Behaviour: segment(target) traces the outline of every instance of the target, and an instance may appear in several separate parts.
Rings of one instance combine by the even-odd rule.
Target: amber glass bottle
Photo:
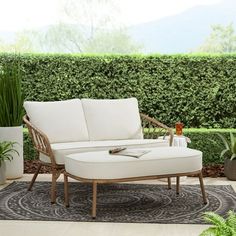
[[[183,123],[181,123],[180,121],[176,123],[175,126],[176,131],[176,135],[180,136],[183,135],[183,125],[184,127]]]

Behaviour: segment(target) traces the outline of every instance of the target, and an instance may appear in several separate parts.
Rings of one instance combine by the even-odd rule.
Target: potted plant
[[[221,151],[220,157],[225,157],[224,166],[224,172],[226,177],[230,180],[236,180],[236,136],[235,138],[232,132],[230,132],[230,142],[222,135],[218,133],[217,135],[220,137],[224,144],[225,148],[222,152]]]
[[[12,142],[16,142],[19,144],[16,148],[18,153],[19,153],[19,157],[15,158],[10,162],[6,162],[6,175],[8,179],[13,179],[17,178],[22,177],[23,173],[23,130],[22,126],[23,106],[23,97],[21,89],[21,72],[14,56],[13,61],[2,64],[0,62],[0,125],[0,141],[8,140]],[[13,158],[15,154],[17,153],[13,153]]]
[[[214,225],[205,230],[199,235],[202,236],[235,236],[236,234],[236,215],[233,211],[229,211],[228,213],[228,217],[225,219],[219,215],[213,212],[206,212],[204,215],[204,219],[208,222]]]
[[[6,162],[4,161],[10,161],[13,159],[13,155],[15,152],[18,156],[19,154],[15,148],[14,147],[15,143],[14,142],[10,142],[4,141],[2,142],[0,142],[0,185],[4,184],[6,181]]]

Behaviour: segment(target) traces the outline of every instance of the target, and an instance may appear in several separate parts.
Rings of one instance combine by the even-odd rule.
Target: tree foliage
[[[90,53],[99,53],[104,54],[108,53],[115,54],[127,54],[138,53],[142,49],[142,45],[137,43],[133,42],[128,34],[125,29],[117,29],[113,31],[103,31],[96,33],[92,39],[88,41],[87,42],[84,48],[84,51]]]
[[[9,43],[5,41],[0,39],[0,52],[13,52],[11,53],[17,52],[22,53],[35,52],[36,50],[36,45],[34,45],[33,38],[33,31],[24,31],[16,33],[15,37],[15,41]]]
[[[84,53],[116,53],[123,54],[138,53],[142,48],[142,46],[133,41],[127,32],[125,28],[120,25],[115,18],[116,14],[116,7],[113,1],[101,0],[86,0],[82,2],[71,0],[65,0],[63,7],[63,11],[70,24],[66,23],[59,23],[56,25],[50,27],[46,33],[45,38],[46,45],[49,45],[50,51],[57,52]]]
[[[142,46],[133,41],[123,26],[116,20],[119,19],[114,1],[102,0],[85,0],[81,1],[71,0],[62,0],[62,11],[61,13],[64,20],[56,24],[47,26],[47,28],[40,30],[23,31],[18,33],[14,42],[10,44],[5,42],[0,42],[0,51],[5,52],[40,52],[63,53],[116,53],[121,54],[140,53]]]
[[[196,50],[200,52],[215,53],[231,53],[236,52],[236,36],[234,28],[233,23],[230,24],[225,26],[219,25],[213,25],[211,34],[209,35],[205,41],[205,42]]]

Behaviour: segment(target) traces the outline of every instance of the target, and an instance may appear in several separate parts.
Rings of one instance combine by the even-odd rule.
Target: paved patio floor
[[[209,226],[206,225],[193,225],[187,224],[183,225],[173,224],[152,224],[108,223],[100,223],[96,222],[92,223],[80,222],[51,222],[29,221],[0,221],[0,236],[38,236],[36,235],[44,236],[50,235],[63,236],[100,236],[198,236],[202,231]],[[229,181],[224,178],[204,178],[204,183],[207,185],[231,185],[236,192],[236,181]],[[197,178],[189,178],[182,179],[181,184],[197,184],[199,183]],[[41,174],[36,181],[50,181],[50,175],[46,174]],[[166,183],[163,181],[152,180],[154,181],[140,181],[135,183],[164,184]],[[29,181],[32,177],[32,175],[26,174],[19,181]],[[12,181],[8,181],[6,185],[0,186],[0,190],[9,184]],[[60,177],[59,182],[63,179]]]

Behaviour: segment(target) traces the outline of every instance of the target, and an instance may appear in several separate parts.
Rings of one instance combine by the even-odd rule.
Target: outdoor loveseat
[[[51,202],[54,203],[56,199],[56,181],[65,168],[65,159],[67,155],[72,154],[89,152],[106,151],[112,148],[118,147],[137,148],[151,148],[171,146],[173,139],[173,134],[172,129],[152,118],[146,115],[139,113],[138,103],[136,98],[129,98],[127,99],[110,99],[103,100],[89,99],[75,99],[63,101],[45,102],[25,101],[24,106],[27,114],[23,119],[29,130],[35,148],[39,155],[40,163],[36,172],[33,177],[28,190],[31,190],[34,183],[40,170],[43,165],[50,166],[52,171]],[[168,178],[168,184],[170,188],[170,178]]]

